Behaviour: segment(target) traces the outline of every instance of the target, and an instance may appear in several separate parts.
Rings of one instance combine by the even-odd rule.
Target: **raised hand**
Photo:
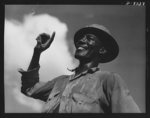
[[[43,52],[44,51],[48,48],[49,48],[54,39],[55,35],[55,33],[54,31],[51,37],[49,36],[51,35],[44,33],[40,34],[36,39],[37,41],[37,45],[36,43],[35,49],[39,51],[39,52]]]

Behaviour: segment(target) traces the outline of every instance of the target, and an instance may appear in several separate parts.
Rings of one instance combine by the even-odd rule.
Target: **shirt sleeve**
[[[23,71],[25,70],[21,69],[19,71],[22,75],[21,80],[22,84],[21,88],[21,92],[27,96],[32,97],[36,99],[41,99],[39,100],[45,101],[47,100],[49,95],[52,90],[57,79],[57,78],[47,82],[43,82],[39,81],[39,70],[40,66],[38,66],[38,67],[28,71]]]
[[[140,113],[140,109],[139,108],[130,94],[130,91],[128,90],[126,85],[122,79],[118,74],[113,74],[113,78],[114,82],[113,83],[113,87],[111,95],[111,105],[112,113]]]

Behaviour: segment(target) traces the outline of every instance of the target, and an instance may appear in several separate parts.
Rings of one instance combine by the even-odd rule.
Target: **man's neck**
[[[85,63],[82,63],[80,60],[80,64],[78,68],[75,72],[75,75],[78,75],[83,72],[90,69],[90,68],[97,67],[99,63],[100,62],[96,59],[89,62]]]

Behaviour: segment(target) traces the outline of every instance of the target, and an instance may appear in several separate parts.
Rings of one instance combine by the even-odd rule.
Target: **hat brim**
[[[118,55],[119,51],[119,47],[117,43],[113,37],[111,35],[104,31],[97,28],[91,27],[87,27],[83,28],[77,31],[74,36],[74,42],[75,42],[80,39],[83,35],[88,34],[95,34],[97,36],[104,46],[106,48],[107,52],[100,57],[100,63],[104,63],[109,62],[115,59]]]

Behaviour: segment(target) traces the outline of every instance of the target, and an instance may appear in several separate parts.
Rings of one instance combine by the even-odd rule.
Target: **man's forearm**
[[[32,58],[30,64],[28,68],[28,70],[31,70],[39,66],[39,61],[41,53],[42,52],[39,52],[35,47],[34,50]]]
[[[34,49],[34,51],[30,64],[28,68],[28,70],[31,70],[39,66],[39,61],[41,53],[47,49],[48,48],[49,48],[54,39],[55,35],[55,33],[54,31],[51,38],[50,35],[49,35],[45,33],[40,34],[36,39],[37,40],[37,44]],[[45,40],[47,41],[43,43],[43,40]]]

